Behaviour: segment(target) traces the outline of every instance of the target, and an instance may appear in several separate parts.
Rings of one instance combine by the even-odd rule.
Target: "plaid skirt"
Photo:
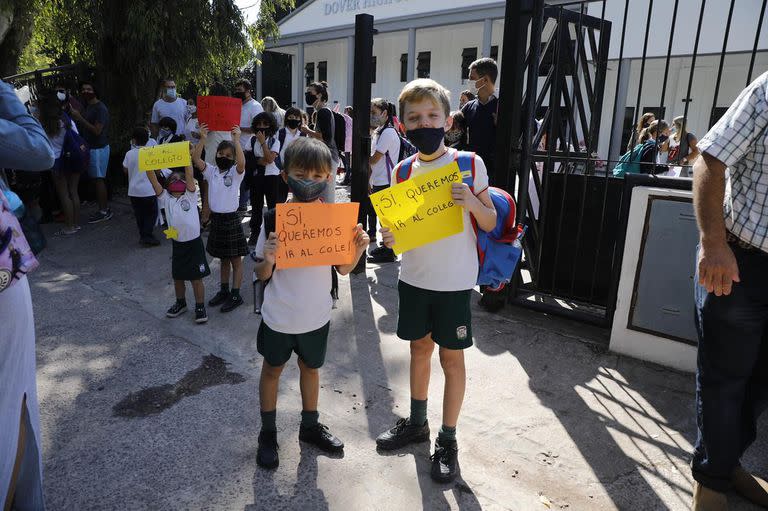
[[[241,218],[237,212],[227,213],[218,213],[212,212],[210,216],[211,223],[209,236],[207,242],[206,250],[212,256],[216,258],[230,258],[248,255],[247,242],[241,224]]]

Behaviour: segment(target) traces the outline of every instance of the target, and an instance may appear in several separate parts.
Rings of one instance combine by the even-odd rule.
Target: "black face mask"
[[[317,99],[317,97],[313,94],[309,92],[305,92],[305,100],[308,105],[313,105]]]
[[[285,122],[286,126],[290,128],[291,129],[295,129],[299,127],[301,123],[301,121],[297,119],[287,119]]]
[[[442,127],[438,128],[420,128],[412,130],[408,130],[406,133],[406,138],[418,149],[421,154],[429,155],[435,153],[438,149],[444,138],[445,134],[445,129]]]
[[[244,102],[246,97],[245,94],[245,92],[234,92],[232,96],[235,98],[237,98]]]
[[[223,171],[231,169],[234,164],[234,160],[230,158],[226,157],[221,157],[217,156],[215,159],[216,164],[219,169]]]

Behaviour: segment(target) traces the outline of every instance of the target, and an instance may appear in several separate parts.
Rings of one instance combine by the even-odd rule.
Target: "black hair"
[[[376,130],[377,133],[381,133],[384,129],[390,127],[394,127],[393,123],[394,107],[391,103],[384,99],[380,98],[374,98],[371,102],[372,106],[374,106],[383,112],[387,115],[387,117],[383,125],[379,126]]]
[[[307,137],[300,137],[288,146],[284,154],[284,171],[288,172],[292,168],[296,168],[304,170],[326,170],[330,173],[332,169],[332,156],[330,150],[326,144],[318,139]]]
[[[329,98],[328,93],[328,84],[324,80],[320,82],[312,82],[309,86],[313,88],[316,93],[320,93],[322,101],[327,102]]]
[[[285,111],[284,118],[287,118],[289,115],[296,116],[301,120],[302,118],[302,111],[295,107],[290,107]]]
[[[226,149],[231,149],[234,156],[236,153],[235,147],[233,143],[234,142],[232,142],[228,140],[223,140],[218,144],[216,152],[218,152],[217,153]]]
[[[242,86],[245,90],[246,91],[250,91],[252,90],[252,86],[250,81],[249,80],[245,78],[241,78],[235,83],[235,87]]]
[[[495,85],[498,75],[498,69],[496,61],[490,58],[481,58],[471,63],[469,67],[469,70],[475,69],[477,73],[478,77],[488,77]]]
[[[167,128],[171,131],[175,133],[177,129],[177,125],[176,121],[172,118],[168,117],[164,117],[159,120],[158,125],[162,128]]]
[[[146,126],[141,125],[137,125],[133,128],[131,137],[134,141],[137,146],[144,146],[147,144],[149,137]]]
[[[78,90],[80,91],[84,85],[88,85],[93,89],[94,93],[97,98],[100,98],[99,90],[93,82],[89,80],[84,80],[78,83]]]
[[[278,130],[277,123],[275,117],[271,113],[267,112],[261,112],[253,118],[251,125],[251,129],[255,131],[258,124],[262,124],[266,123],[268,126],[266,133],[266,137],[270,137],[274,135]]]
[[[210,95],[215,96],[229,96],[229,92],[223,84],[219,82],[214,82],[210,88]]]
[[[476,97],[474,93],[468,90],[465,90],[461,92],[460,96],[466,96],[469,102],[475,99]]]

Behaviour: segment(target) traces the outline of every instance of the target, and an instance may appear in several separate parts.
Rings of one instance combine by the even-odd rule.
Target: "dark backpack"
[[[344,153],[346,142],[346,121],[343,115],[339,113],[332,111],[334,123],[334,141],[337,148],[340,153]]]
[[[82,136],[73,130],[71,126],[72,122],[68,115],[64,114],[63,118],[65,131],[65,135],[62,147],[62,151],[59,163],[62,170],[72,172],[83,172],[88,168],[90,160],[90,152],[88,144]]]
[[[281,128],[278,132],[278,139],[280,143],[280,151],[276,160],[275,159],[275,163],[280,170],[283,171],[283,165],[281,153],[284,151],[285,141],[287,137],[287,128]],[[305,137],[306,135],[300,132],[299,133],[299,137]]]

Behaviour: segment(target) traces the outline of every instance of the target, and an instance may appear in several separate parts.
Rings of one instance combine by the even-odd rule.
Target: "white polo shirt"
[[[175,134],[179,135],[183,135],[185,130],[186,122],[189,116],[187,106],[187,101],[178,96],[175,101],[167,102],[162,98],[157,100],[153,105],[151,119],[151,123],[156,124],[164,117],[168,117],[174,119],[176,123],[176,127]]]
[[[262,147],[259,143],[255,136],[251,136],[251,138],[247,143],[247,147],[250,149],[253,142],[253,150],[255,158],[261,158],[264,156]],[[276,162],[274,162],[265,166],[265,176],[275,176],[280,174],[280,170],[277,166]],[[272,152],[280,154],[281,150],[280,143],[277,135],[275,135],[270,148]],[[271,139],[267,139],[267,143],[268,145]]]
[[[243,104],[241,110],[241,115],[240,126],[241,128],[251,129],[253,118],[260,113],[264,111],[263,108],[259,102],[252,98],[244,103]],[[249,133],[241,133],[241,143],[245,148],[245,145],[248,141]]]
[[[373,137],[371,155],[373,155],[377,152],[382,153],[382,158],[375,164],[371,166],[371,171],[370,184],[373,186],[385,186],[389,185],[389,174],[397,163],[400,150],[400,140],[394,128],[386,128]],[[388,168],[387,159],[388,154],[392,165]]]
[[[129,181],[128,194],[129,197],[151,197],[156,195],[150,181],[147,176],[147,172],[140,172],[138,166],[138,156],[140,147],[136,147],[129,150],[125,155],[122,165],[128,169],[128,177]]]
[[[178,237],[176,241],[183,242],[194,240],[200,236],[200,225],[197,207],[198,201],[197,199],[198,195],[196,191],[192,192],[186,190],[184,194],[180,195],[178,198],[165,191],[157,197],[161,208],[165,209],[168,225],[175,228],[178,232]]]
[[[479,266],[476,244],[477,240],[471,221],[469,212],[464,207],[463,218],[464,228],[462,232],[403,253],[399,280],[416,287],[435,291],[459,291],[473,289],[477,281]],[[457,150],[449,149],[444,155],[434,161],[426,162],[416,159],[412,167],[411,178],[424,174],[449,164],[455,160]],[[489,187],[486,167],[481,157],[475,156],[475,168],[474,191],[477,196]],[[392,175],[392,184],[396,183],[395,172],[400,167],[396,166]]]
[[[264,300],[261,311],[263,320],[268,327],[275,331],[287,334],[301,334],[311,332],[324,326],[331,319],[332,299],[330,292],[332,284],[331,266],[317,266],[315,267],[292,268],[281,270],[275,269],[269,282],[265,287]],[[256,257],[263,259],[263,252],[265,241],[265,230],[263,222],[255,250]]]
[[[240,185],[243,180],[245,173],[238,173],[235,165],[225,172],[221,172],[215,165],[207,164],[203,174],[205,179],[209,184],[208,194],[209,204],[212,212],[217,213],[231,213],[237,211],[239,204],[239,193]]]
[[[280,151],[280,155],[283,162],[284,158],[285,151],[289,145],[302,136],[300,130],[297,128],[293,134],[289,128],[283,128],[285,131],[285,137],[284,142],[281,146]],[[280,129],[277,136],[279,140]]]

